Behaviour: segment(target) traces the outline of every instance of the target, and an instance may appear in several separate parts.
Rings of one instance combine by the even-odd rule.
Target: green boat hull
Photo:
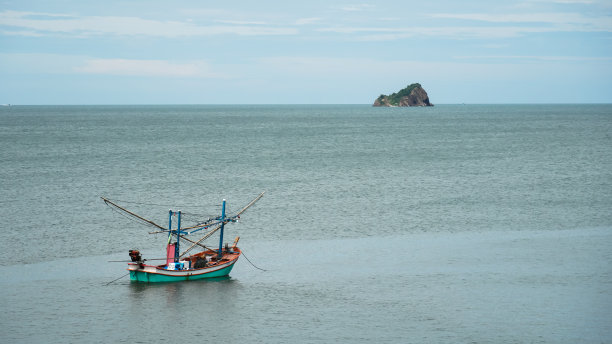
[[[229,275],[234,265],[232,264],[228,266],[218,270],[200,274],[171,275],[167,275],[159,273],[152,273],[143,271],[139,271],[135,270],[130,271],[130,277],[131,281],[140,282],[156,283],[157,282],[172,282],[179,281],[196,280],[210,278],[223,277]]]

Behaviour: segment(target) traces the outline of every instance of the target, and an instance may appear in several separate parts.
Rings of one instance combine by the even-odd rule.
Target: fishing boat
[[[181,228],[181,211],[169,210],[169,219],[167,228],[159,225],[134,213],[106,198],[100,197],[110,207],[134,218],[147,225],[158,228],[149,234],[168,233],[165,262],[160,265],[153,265],[147,264],[148,259],[143,259],[139,250],[129,250],[130,261],[128,261],[128,269],[131,281],[142,282],[164,282],[181,281],[228,276],[241,254],[241,250],[237,246],[240,237],[235,238],[232,245],[223,242],[225,225],[236,222],[245,211],[262,198],[265,192],[263,192],[235,214],[226,214],[226,200],[222,201],[221,215],[212,217],[188,227]],[[219,231],[219,243],[218,248],[210,248],[202,242]],[[188,235],[206,233],[197,240],[190,240]],[[194,254],[188,255],[195,247],[203,251]],[[176,225],[173,229],[173,218],[176,218]],[[185,244],[189,246],[180,252]]]

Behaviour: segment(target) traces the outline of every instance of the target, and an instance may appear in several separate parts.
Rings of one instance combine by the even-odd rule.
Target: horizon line
[[[295,105],[304,106],[358,106],[368,106],[375,107],[370,103],[106,103],[87,103],[41,104],[18,104],[7,103],[0,104],[0,108],[6,108],[24,106],[297,106]],[[503,102],[481,103],[476,103],[463,102],[459,103],[437,103],[430,106],[396,106],[399,108],[424,108],[448,105],[612,105],[612,102],[538,102],[526,103],[517,102],[507,103]]]

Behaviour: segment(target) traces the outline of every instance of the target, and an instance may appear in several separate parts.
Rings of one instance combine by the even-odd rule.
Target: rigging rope
[[[167,232],[169,229],[158,224],[152,221],[142,217],[116,204],[108,198],[101,197],[107,206],[124,217],[138,223],[159,228],[163,232]],[[201,218],[206,217],[200,214],[180,211],[182,215],[186,215],[183,220],[196,222],[196,225],[184,226],[180,230],[188,230],[195,229],[199,230],[208,228],[220,224],[219,217],[215,216],[208,216],[208,220],[202,221],[194,217],[197,216]],[[227,213],[226,218],[232,218],[234,223],[239,216],[256,202],[264,195],[265,191],[264,191],[239,211],[233,214],[229,208]],[[159,204],[132,201],[114,200],[118,202],[146,205],[164,206]],[[126,214],[132,216],[130,217],[126,216]],[[214,233],[215,230],[211,231]]]
[[[105,205],[114,212],[115,212],[126,219],[133,222],[148,226],[151,226],[157,228],[157,227],[150,223],[137,218],[137,217],[132,216],[128,216],[125,212],[118,209],[105,202]]]
[[[157,206],[169,208],[200,208],[198,209],[205,208],[215,206],[215,207],[219,206],[218,204],[205,206],[197,205],[180,206],[175,204],[173,205],[165,204],[151,203],[143,202],[131,201],[127,201],[123,200],[106,198],[108,200],[115,202],[126,203],[142,205],[155,206]]]
[[[179,256],[182,257],[187,253],[190,251],[197,245],[201,242],[209,237],[213,234],[219,229],[221,228],[221,224],[210,231],[205,235],[201,238],[195,242]]]
[[[165,228],[159,225],[152,221],[146,219],[122,207],[103,197],[101,197],[106,204],[114,207],[138,219],[163,230]]]
[[[243,250],[241,250],[241,255],[243,255],[248,262],[254,267],[260,270],[265,271],[269,271],[258,267],[251,262],[246,255],[245,255]]]
[[[106,284],[104,285],[107,286],[116,281],[130,274],[130,272],[127,273],[114,280],[109,282]]]

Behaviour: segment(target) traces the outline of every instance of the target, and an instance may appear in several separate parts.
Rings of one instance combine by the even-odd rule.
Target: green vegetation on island
[[[388,107],[399,106],[434,106],[429,101],[428,95],[419,83],[413,83],[397,92],[388,95],[381,94],[375,101],[373,106],[384,106]]]

